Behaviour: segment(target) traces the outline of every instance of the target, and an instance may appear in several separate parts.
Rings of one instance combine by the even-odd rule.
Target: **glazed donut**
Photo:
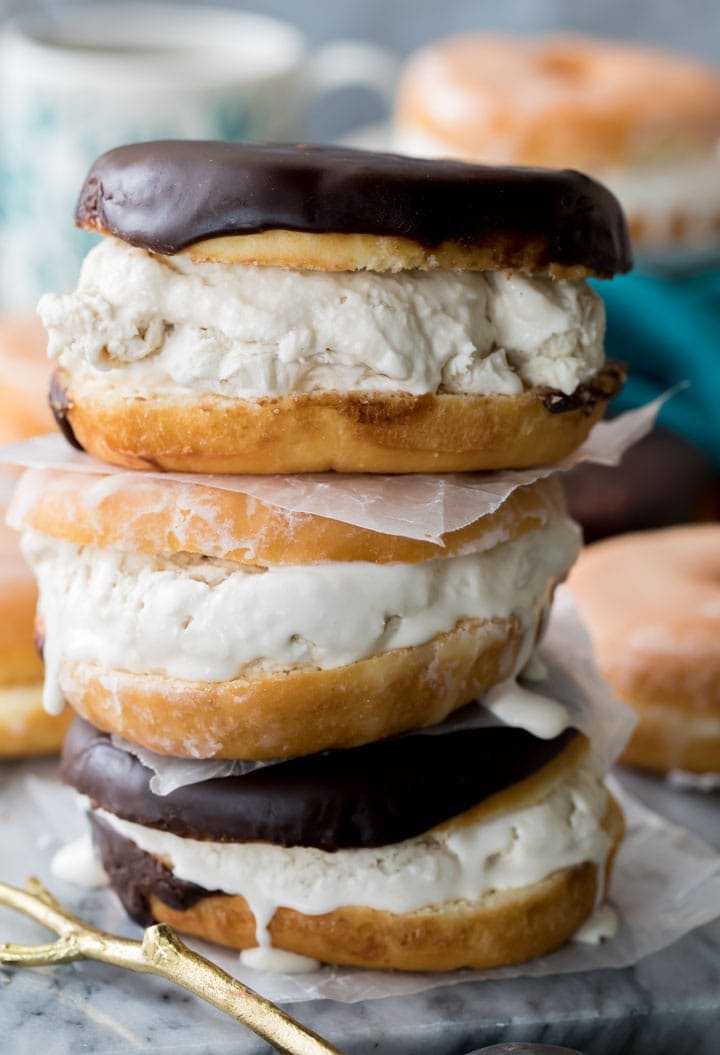
[[[363,743],[437,721],[509,675],[535,639],[555,584],[564,577],[579,549],[579,529],[565,517],[561,487],[553,477],[515,491],[496,513],[446,537],[446,547],[381,535],[318,516],[297,516],[267,507],[236,492],[129,474],[107,476],[31,471],[24,476],[12,504],[11,523],[23,531],[23,546],[40,584],[38,633],[45,640],[47,706],[59,710],[63,698],[94,724],[159,753],[182,757],[281,758]]]
[[[584,550],[567,584],[587,622],[601,669],[619,697],[636,708],[640,721],[622,759],[630,765],[662,772],[676,768],[696,773],[720,772],[720,537],[719,524],[700,524],[616,537],[596,544]]]
[[[3,515],[0,525],[0,613],[3,629],[0,639],[0,760],[56,752],[60,747],[63,735],[71,719],[71,711],[61,717],[49,717],[42,708],[42,665],[37,655],[33,640],[33,626],[37,593],[32,575],[21,555],[16,534],[4,526],[4,508],[0,507]]]
[[[720,237],[720,164],[716,152],[720,131],[720,72],[695,59],[604,40],[570,36],[524,38],[479,34],[444,39],[425,48],[410,59],[400,83],[395,110],[395,145],[413,154],[453,157],[499,164],[571,166],[593,174],[617,194],[627,213],[633,240],[639,245],[717,241]]]
[[[557,461],[580,444],[624,380],[620,365],[604,363],[604,306],[583,278],[627,270],[631,262],[623,216],[615,199],[602,186],[576,173],[431,162],[347,149],[162,141],[117,148],[95,162],[80,196],[76,222],[107,237],[85,259],[77,292],[65,297],[45,295],[38,308],[50,335],[49,353],[58,363],[50,399],[59,423],[70,441],[109,462],[129,467],[216,473],[379,472],[442,472],[529,466]]]
[[[585,738],[570,729],[552,741],[539,741],[522,730],[506,727],[403,737],[386,743],[268,767],[243,776],[211,779],[159,798],[149,790],[150,770],[84,722],[72,728],[63,756],[63,778],[94,802],[91,817],[94,837],[110,880],[130,915],[143,925],[164,920],[181,930],[242,950],[261,944],[261,954],[281,950],[324,962],[415,971],[497,966],[543,954],[567,940],[587,917],[604,889],[623,823],[619,808],[605,790]]]
[[[47,392],[51,371],[46,354],[46,336],[40,320],[34,317],[0,318],[0,443],[5,443],[54,430],[54,422],[47,403]]]

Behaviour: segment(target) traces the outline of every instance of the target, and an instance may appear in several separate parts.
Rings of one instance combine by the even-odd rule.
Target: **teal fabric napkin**
[[[607,327],[606,349],[608,357],[625,361],[629,367],[628,383],[612,405],[616,411],[637,407],[682,381],[688,381],[688,387],[669,400],[661,411],[659,422],[693,442],[720,468],[720,269],[692,274],[652,275],[640,272],[593,284],[605,301],[607,309]]]

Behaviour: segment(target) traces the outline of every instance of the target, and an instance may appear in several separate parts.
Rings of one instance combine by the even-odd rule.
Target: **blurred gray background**
[[[292,20],[303,29],[312,40],[321,41],[340,36],[358,36],[378,41],[401,52],[407,52],[433,37],[470,28],[512,30],[544,30],[569,29],[665,45],[687,50],[720,62],[720,0],[251,0],[247,3],[227,0],[214,5],[242,8]],[[63,6],[63,0],[0,0],[0,12],[47,10]],[[185,0],[192,6],[202,6],[202,0]]]
[[[471,29],[528,32],[577,31],[667,47],[692,53],[720,64],[720,0],[247,0],[211,0],[211,5],[243,9],[293,21],[314,44],[333,39],[353,37],[378,42],[403,56],[433,38]],[[331,139],[359,125],[385,118],[378,100],[367,93],[348,89],[321,103],[308,117],[306,135],[311,139]],[[50,11],[69,5],[67,0],[0,0],[0,17],[33,10]],[[201,8],[205,0],[170,0]],[[82,6],[83,0],[71,0],[73,6]],[[93,0],[84,0],[91,7]]]

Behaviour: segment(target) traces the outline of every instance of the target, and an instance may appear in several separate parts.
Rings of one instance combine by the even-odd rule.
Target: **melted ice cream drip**
[[[106,873],[96,853],[90,835],[85,835],[58,849],[53,858],[51,864],[51,871],[54,877],[66,882],[85,888],[100,888],[108,886],[109,881]]]
[[[619,920],[617,913],[607,902],[599,906],[590,917],[578,930],[573,937],[573,942],[592,945],[598,945],[614,937],[618,930]]]
[[[240,955],[240,961],[243,966],[256,970],[268,972],[279,972],[289,974],[309,973],[320,968],[321,964],[315,959],[263,944],[251,949],[243,950]]]

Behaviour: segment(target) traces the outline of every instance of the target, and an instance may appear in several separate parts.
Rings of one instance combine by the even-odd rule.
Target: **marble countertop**
[[[589,1055],[713,1055],[720,1051],[720,919],[628,969],[599,971],[548,978],[474,982],[403,997],[347,1005],[324,1001],[293,1004],[291,1013],[337,1044],[347,1055],[461,1055],[483,1045],[510,1040],[539,1041],[575,1047]],[[0,971],[0,1050],[3,1055],[66,1055],[70,1052],[111,1055],[141,1052],[186,1055],[260,1055],[271,1050],[250,1033],[198,1001],[157,980],[125,973],[95,963],[19,972]],[[652,778],[623,773],[622,780],[639,799],[720,848],[720,796],[677,791]],[[40,941],[40,930],[0,910],[0,932],[6,940]],[[22,882],[9,845],[0,849],[3,878]],[[92,915],[96,893],[88,893],[77,906],[80,914]],[[0,768],[0,787],[19,773],[19,767]],[[118,909],[117,930],[132,934]],[[0,821],[4,802],[0,791]],[[52,773],[48,763],[40,772]]]

